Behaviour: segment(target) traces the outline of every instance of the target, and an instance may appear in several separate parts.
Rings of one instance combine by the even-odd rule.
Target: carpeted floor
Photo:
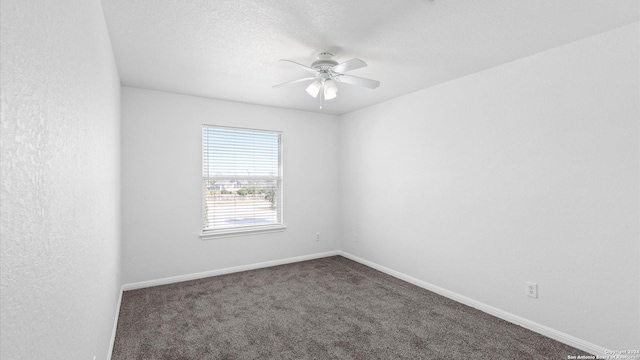
[[[122,301],[112,359],[407,359],[567,359],[568,355],[587,355],[586,353],[382,273],[342,257],[337,256],[274,267],[125,292]]]

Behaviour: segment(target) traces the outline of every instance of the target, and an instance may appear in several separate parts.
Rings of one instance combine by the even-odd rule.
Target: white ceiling
[[[105,15],[122,84],[138,87],[243,102],[335,114],[342,114],[577,40],[638,20],[639,0],[434,0],[243,0],[102,0]],[[307,76],[306,72],[292,64],[277,60],[285,58],[309,65],[323,51],[332,52],[338,62],[360,57],[369,66],[348,73],[381,81],[380,87],[374,90],[341,83],[337,98],[326,102],[322,111],[318,107],[318,101],[304,92],[307,82],[274,89],[272,85]]]

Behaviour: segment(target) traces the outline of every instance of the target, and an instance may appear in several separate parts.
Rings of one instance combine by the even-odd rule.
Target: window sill
[[[261,234],[276,232],[281,232],[285,230],[286,226],[282,224],[276,225],[260,226],[241,228],[224,229],[216,230],[203,230],[200,234],[201,240],[208,240],[217,238],[230,237]]]

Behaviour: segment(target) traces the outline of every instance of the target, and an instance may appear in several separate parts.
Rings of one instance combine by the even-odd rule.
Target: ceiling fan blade
[[[306,81],[313,80],[316,78],[314,77],[306,77],[308,78],[303,78],[287,82],[276,85],[275,85],[271,88],[275,88],[293,84],[296,83]]]
[[[312,73],[317,74],[318,72],[318,71],[312,68],[302,64],[296,62],[291,60],[284,59],[280,59],[280,61],[284,61],[292,63]]]
[[[354,85],[361,86],[373,89],[377,88],[380,84],[380,81],[374,80],[354,76],[348,75],[340,75],[333,78],[336,80],[343,83]]]
[[[353,70],[368,66],[367,65],[366,62],[360,59],[355,58],[339,64],[333,67],[333,71],[338,73],[342,73]]]

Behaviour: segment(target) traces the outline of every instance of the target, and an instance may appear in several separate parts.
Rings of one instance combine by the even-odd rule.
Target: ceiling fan
[[[313,81],[306,89],[307,93],[315,98],[319,97],[321,110],[325,100],[336,98],[338,90],[337,83],[343,83],[375,89],[380,85],[379,81],[343,74],[346,72],[368,66],[364,61],[356,58],[340,63],[333,59],[333,55],[324,51],[318,55],[317,60],[312,63],[310,67],[290,60],[283,59],[279,60],[292,63],[302,68],[311,73],[311,76],[287,82],[273,86],[275,88],[307,81]]]

